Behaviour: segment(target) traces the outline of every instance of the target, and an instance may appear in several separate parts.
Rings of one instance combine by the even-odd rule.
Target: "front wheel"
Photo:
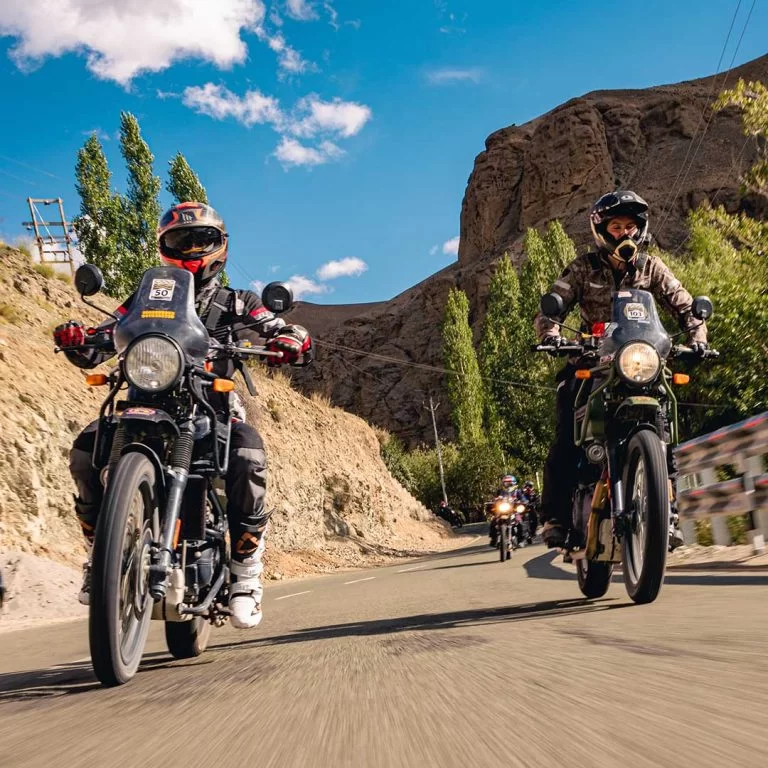
[[[149,630],[153,604],[149,594],[148,575],[152,543],[157,537],[152,529],[156,481],[154,467],[146,457],[138,453],[128,453],[118,461],[111,476],[105,500],[99,515],[94,541],[89,618],[89,636],[91,656],[96,677],[107,687],[125,684],[133,677],[140,663]]]
[[[212,628],[211,623],[200,617],[196,617],[189,621],[181,622],[165,622],[165,629],[166,643],[169,651],[174,658],[181,659],[191,658],[199,656],[205,651],[208,645]]]
[[[502,522],[499,526],[499,544],[500,562],[505,563],[509,556],[509,524]]]
[[[590,599],[596,599],[604,596],[609,588],[613,571],[613,565],[609,563],[590,561],[582,558],[576,561],[578,582],[580,590],[584,596]]]
[[[629,525],[623,536],[623,572],[625,585],[630,598],[635,602],[641,604],[653,602],[657,597],[663,584],[668,546],[669,526],[669,488],[664,445],[655,432],[648,428],[636,433],[629,442],[624,474],[625,510],[628,515]]]

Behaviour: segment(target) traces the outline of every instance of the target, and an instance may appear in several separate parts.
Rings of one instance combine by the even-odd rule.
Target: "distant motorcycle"
[[[526,539],[524,521],[525,505],[514,499],[497,499],[489,505],[489,512],[491,519],[491,525],[492,537],[499,551],[500,562],[505,562],[511,558],[511,552],[521,546]]]

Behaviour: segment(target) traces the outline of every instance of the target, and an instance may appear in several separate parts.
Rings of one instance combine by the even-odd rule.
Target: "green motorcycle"
[[[669,359],[695,355],[689,347],[674,345],[659,318],[654,299],[647,291],[632,289],[614,292],[611,323],[594,326],[591,334],[579,333],[579,341],[558,346],[536,345],[533,350],[577,358],[576,378],[582,380],[574,406],[574,442],[582,451],[579,482],[572,498],[572,526],[564,550],[564,562],[575,562],[580,590],[588,598],[602,597],[609,587],[614,566],[621,563],[627,592],[635,603],[650,603],[657,598],[664,579],[673,493],[666,453],[678,442],[677,400],[671,385],[687,383],[688,376],[672,373],[667,365]],[[565,312],[563,299],[553,292],[541,298],[542,314],[560,325]],[[691,314],[701,322],[712,315],[712,302],[706,297],[695,298]],[[718,357],[716,350],[706,350],[704,357]]]

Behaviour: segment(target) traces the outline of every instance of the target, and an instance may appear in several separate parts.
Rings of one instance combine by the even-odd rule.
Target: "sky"
[[[768,46],[768,0],[650,0],[630,6],[618,1],[513,0],[193,0],[0,0],[0,83],[4,109],[0,121],[0,236],[10,243],[25,233],[20,222],[29,219],[26,197],[62,197],[69,218],[80,205],[73,181],[77,151],[92,132],[102,139],[117,188],[124,192],[125,176],[116,137],[121,109],[135,114],[155,156],[155,171],[165,180],[168,160],[180,149],[197,172],[231,233],[229,272],[234,286],[289,279],[300,298],[326,304],[387,300],[456,260],[461,202],[474,161],[489,134],[505,126],[523,123],[576,96],[598,89],[646,87],[715,74],[722,54],[721,70],[764,54]],[[164,190],[163,207],[172,202]]]

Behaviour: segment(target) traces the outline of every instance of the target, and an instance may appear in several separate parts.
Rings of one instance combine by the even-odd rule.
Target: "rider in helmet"
[[[565,268],[551,288],[564,299],[565,309],[561,322],[575,305],[579,304],[583,332],[590,333],[593,324],[610,321],[613,291],[623,288],[647,290],[677,319],[682,330],[687,331],[691,348],[702,355],[708,347],[706,325],[691,316],[692,298],[660,257],[643,250],[649,240],[649,206],[640,196],[630,190],[618,190],[601,197],[592,207],[589,218],[596,250],[576,258]],[[575,379],[575,361],[569,361],[557,375],[556,432],[544,469],[544,487],[541,502],[542,536],[549,547],[563,547],[569,529],[571,516],[570,503],[581,453],[573,441],[573,408],[580,381]],[[536,334],[543,344],[558,346],[566,341],[560,337],[560,326],[538,313],[534,322]],[[669,542],[672,549],[684,543],[678,527],[674,503]],[[676,478],[673,451],[667,451],[669,477]]]
[[[220,277],[227,260],[228,237],[223,220],[212,207],[197,202],[186,202],[172,206],[160,220],[157,234],[160,259],[165,265],[187,270],[194,276],[196,310],[212,337],[222,342],[232,332],[234,338],[262,337],[271,351],[282,352],[281,363],[305,365],[312,361],[312,346],[308,331],[299,325],[288,325],[263,306],[259,297],[253,292],[222,287]],[[263,440],[254,428],[239,419],[233,420],[226,488],[232,548],[230,605],[232,625],[238,628],[253,628],[261,621],[262,581],[264,538],[270,514],[265,508],[267,466]],[[98,470],[91,466],[97,423],[93,422],[76,437],[70,455],[70,468],[78,493],[75,499],[75,510],[89,547],[92,541],[103,493]],[[86,346],[84,326],[76,321],[70,321],[54,329],[54,340],[72,363],[81,368],[92,368],[112,356],[115,352]],[[231,378],[235,371],[230,360],[214,361],[214,374]],[[87,562],[79,601],[88,604],[90,589],[90,568]],[[131,296],[116,312],[124,315],[132,300]],[[108,321],[99,328],[109,330],[115,321]]]
[[[516,496],[518,489],[518,481],[515,475],[509,473],[502,476],[500,480],[500,486],[497,490],[495,500],[507,499],[511,502]],[[488,536],[489,534],[489,546],[496,547],[497,543],[498,529],[498,523],[495,516],[491,516],[489,523]]]

